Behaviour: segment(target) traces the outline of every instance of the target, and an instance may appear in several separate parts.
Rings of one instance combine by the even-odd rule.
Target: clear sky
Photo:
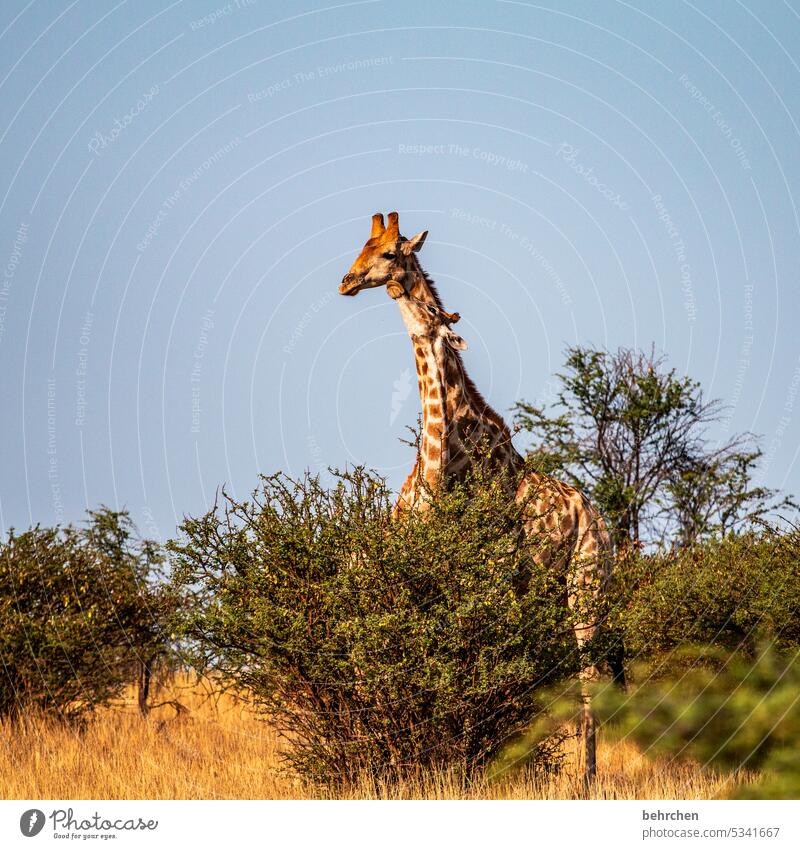
[[[759,474],[764,483],[800,493],[800,332],[797,327],[800,214],[800,3],[792,2],[424,2],[350,2],[5,0],[0,8],[0,432],[0,527],[76,521],[88,505],[127,506],[145,533],[165,539],[183,516],[205,510],[221,483],[240,498],[254,487],[259,472],[303,473],[358,462],[377,468],[398,488],[413,463],[413,450],[400,441],[419,410],[411,348],[395,306],[380,289],[343,299],[336,288],[368,235],[371,213],[398,209],[404,235],[430,230],[420,260],[439,286],[446,309],[461,312],[467,369],[493,405],[505,414],[516,399],[547,400],[566,344],[655,347],[730,407],[714,438],[749,429],[761,435],[766,455]]]

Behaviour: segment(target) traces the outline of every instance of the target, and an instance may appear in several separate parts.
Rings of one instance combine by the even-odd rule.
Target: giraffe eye
[[[434,307],[430,306],[427,307],[427,308],[430,314],[435,316],[437,313],[436,309]]]
[[[396,254],[393,252],[385,252],[382,254],[383,258],[391,260],[396,258]]]

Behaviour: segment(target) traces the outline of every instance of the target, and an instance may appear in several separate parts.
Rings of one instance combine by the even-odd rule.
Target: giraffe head
[[[340,295],[355,295],[363,289],[386,285],[390,297],[397,298],[407,292],[411,275],[409,273],[415,266],[413,254],[421,249],[428,232],[424,231],[409,239],[401,236],[399,232],[398,212],[391,212],[388,216],[388,224],[384,227],[384,218],[380,212],[372,216],[372,227],[370,237],[339,287]]]
[[[436,347],[439,342],[443,343],[454,350],[467,350],[467,342],[452,330],[451,326],[460,320],[460,315],[456,313],[449,313],[441,308],[408,295],[402,295],[396,299],[402,314],[410,337],[415,344],[423,341]]]

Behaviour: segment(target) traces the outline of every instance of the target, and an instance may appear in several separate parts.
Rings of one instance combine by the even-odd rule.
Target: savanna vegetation
[[[167,662],[170,648],[168,622],[178,603],[172,585],[165,579],[163,550],[155,542],[140,539],[128,514],[103,508],[89,513],[87,522],[80,527],[50,528],[35,527],[21,534],[11,531],[0,550],[0,717],[13,720],[33,709],[69,721],[84,720],[97,707],[118,696],[133,680],[137,681],[140,709],[146,712],[153,667],[160,661]]]
[[[482,773],[467,781],[458,769],[422,770],[396,781],[365,773],[344,788],[306,782],[285,768],[286,741],[237,694],[188,677],[176,676],[158,685],[158,701],[180,704],[186,709],[179,714],[170,706],[155,707],[144,721],[139,713],[135,686],[107,706],[97,708],[91,722],[80,729],[37,712],[29,712],[15,724],[0,722],[0,785],[4,798],[112,799],[330,799],[565,799],[582,795],[582,778],[574,768],[575,740],[565,740],[563,769],[546,774],[525,768],[494,778]],[[604,732],[598,746],[598,777],[591,791],[592,798],[643,799],[703,799],[726,794],[732,786],[728,775],[714,768],[702,768],[697,762],[651,758],[632,742],[611,738]],[[739,777],[746,784],[754,779],[746,770]]]
[[[725,410],[652,354],[571,348],[551,405],[519,403],[516,423],[531,435],[530,465],[581,486],[602,509],[613,532],[617,568],[598,614],[605,625],[602,637],[579,654],[564,600],[565,577],[537,567],[537,550],[547,542],[519,534],[520,510],[500,481],[477,478],[432,497],[428,516],[391,515],[392,497],[383,479],[361,468],[336,473],[333,487],[315,477],[264,476],[250,498],[240,502],[223,494],[208,514],[186,519],[166,547],[140,538],[127,513],[100,508],[83,525],[10,532],[0,548],[0,736],[6,757],[0,784],[6,797],[229,797],[563,798],[581,795],[571,720],[579,700],[574,685],[577,670],[624,644],[630,689],[599,683],[595,697],[602,721],[598,779],[590,793],[597,798],[691,798],[724,795],[776,797],[796,793],[797,660],[800,644],[800,536],[791,523],[793,501],[752,481],[761,454],[755,436],[742,433],[716,445],[709,434]]]
[[[337,485],[327,490],[312,476],[296,482],[279,475],[264,480],[249,502],[226,499],[221,508],[183,525],[180,539],[170,545],[176,564],[175,579],[182,588],[194,588],[182,629],[195,669],[214,672],[251,696],[254,705],[293,743],[286,755],[297,773],[318,783],[343,785],[366,773],[383,778],[454,766],[469,777],[483,768],[513,734],[546,708],[539,697],[542,686],[575,675],[581,666],[561,588],[563,578],[535,565],[537,542],[518,533],[521,509],[495,481],[458,486],[434,499],[424,520],[412,512],[391,518],[392,496],[381,479],[358,469],[338,475]],[[549,764],[549,748],[536,761]]]

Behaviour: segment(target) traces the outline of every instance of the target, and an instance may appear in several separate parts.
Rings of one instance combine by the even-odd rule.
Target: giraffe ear
[[[409,255],[413,252],[418,252],[422,247],[428,234],[428,231],[423,231],[402,243],[401,249],[405,255]]]
[[[467,350],[468,346],[466,341],[452,330],[447,328],[444,334],[444,338],[451,347],[456,350]]]

